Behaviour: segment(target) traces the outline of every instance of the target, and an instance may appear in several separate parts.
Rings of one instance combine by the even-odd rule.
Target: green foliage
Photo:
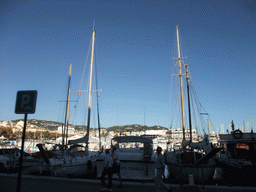
[[[12,133],[12,128],[10,128],[0,127],[0,136],[2,136],[2,135],[7,138],[8,138],[12,137],[13,131]]]

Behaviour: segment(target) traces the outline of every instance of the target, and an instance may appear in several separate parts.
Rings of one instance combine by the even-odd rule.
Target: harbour
[[[1,4],[3,25],[1,29],[0,48],[1,66],[0,75],[3,80],[1,85],[0,136],[0,191],[28,192],[33,191],[45,192],[100,191],[131,192],[198,191],[256,191],[256,148],[255,89],[255,43],[256,19],[254,1],[207,1],[203,2],[195,0],[149,1],[60,1],[21,1],[11,2],[4,0]]]

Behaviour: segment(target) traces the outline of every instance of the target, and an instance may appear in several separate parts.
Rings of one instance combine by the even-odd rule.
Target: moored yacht
[[[180,104],[182,131],[182,141],[180,147],[182,149],[172,151],[168,153],[166,158],[169,174],[169,175],[182,181],[186,181],[192,180],[196,182],[204,182],[209,179],[213,178],[215,167],[215,163],[212,157],[221,149],[212,148],[207,135],[205,134],[202,142],[194,142],[192,135],[192,124],[191,111],[196,111],[191,109],[190,101],[198,101],[190,96],[190,80],[188,70],[188,65],[183,63],[186,68],[187,96],[188,115],[189,123],[188,121],[189,129],[189,140],[186,140],[185,112],[185,108],[183,84],[183,78],[182,67],[183,67],[181,59],[182,59],[180,51],[179,36],[178,25],[176,25],[177,44],[178,58],[179,85],[180,98],[176,100],[180,100]],[[194,112],[194,123],[195,121],[195,114]],[[202,118],[200,117],[201,122]]]
[[[155,162],[154,158],[152,145],[153,143],[152,139],[144,137],[138,136],[125,136],[123,137],[116,137],[112,138],[111,142],[111,146],[115,146],[118,148],[117,152],[119,153],[120,163],[120,171],[122,178],[122,179],[137,180],[153,180],[155,177],[155,168],[154,164]],[[99,160],[98,161],[98,171],[102,170],[102,166],[100,162],[103,162]]]
[[[216,162],[221,168],[216,170],[219,172],[217,173],[221,175],[221,179],[227,183],[231,185],[251,185],[255,186],[256,176],[256,133],[250,132],[242,132],[240,129],[234,130],[234,125],[232,120],[232,129],[231,133],[223,134],[219,134],[219,145],[224,149],[217,154]]]

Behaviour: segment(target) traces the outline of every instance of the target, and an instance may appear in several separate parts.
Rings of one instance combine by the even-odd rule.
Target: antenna
[[[95,18],[93,21],[93,29],[94,31],[95,22]]]

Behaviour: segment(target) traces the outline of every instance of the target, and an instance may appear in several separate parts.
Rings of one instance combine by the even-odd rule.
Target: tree
[[[37,139],[41,138],[41,132],[37,131],[35,133],[35,138]]]
[[[105,137],[109,135],[109,132],[105,131],[101,134],[103,138],[104,137]]]
[[[8,140],[11,136],[13,132],[12,133],[12,128],[8,128],[2,127],[0,129],[0,137],[2,135],[8,138]]]
[[[34,133],[33,133],[30,131],[26,133],[26,138],[31,139],[35,138],[34,137]]]
[[[49,131],[45,131],[47,132],[43,132],[43,137],[47,139],[49,139],[50,135]]]

